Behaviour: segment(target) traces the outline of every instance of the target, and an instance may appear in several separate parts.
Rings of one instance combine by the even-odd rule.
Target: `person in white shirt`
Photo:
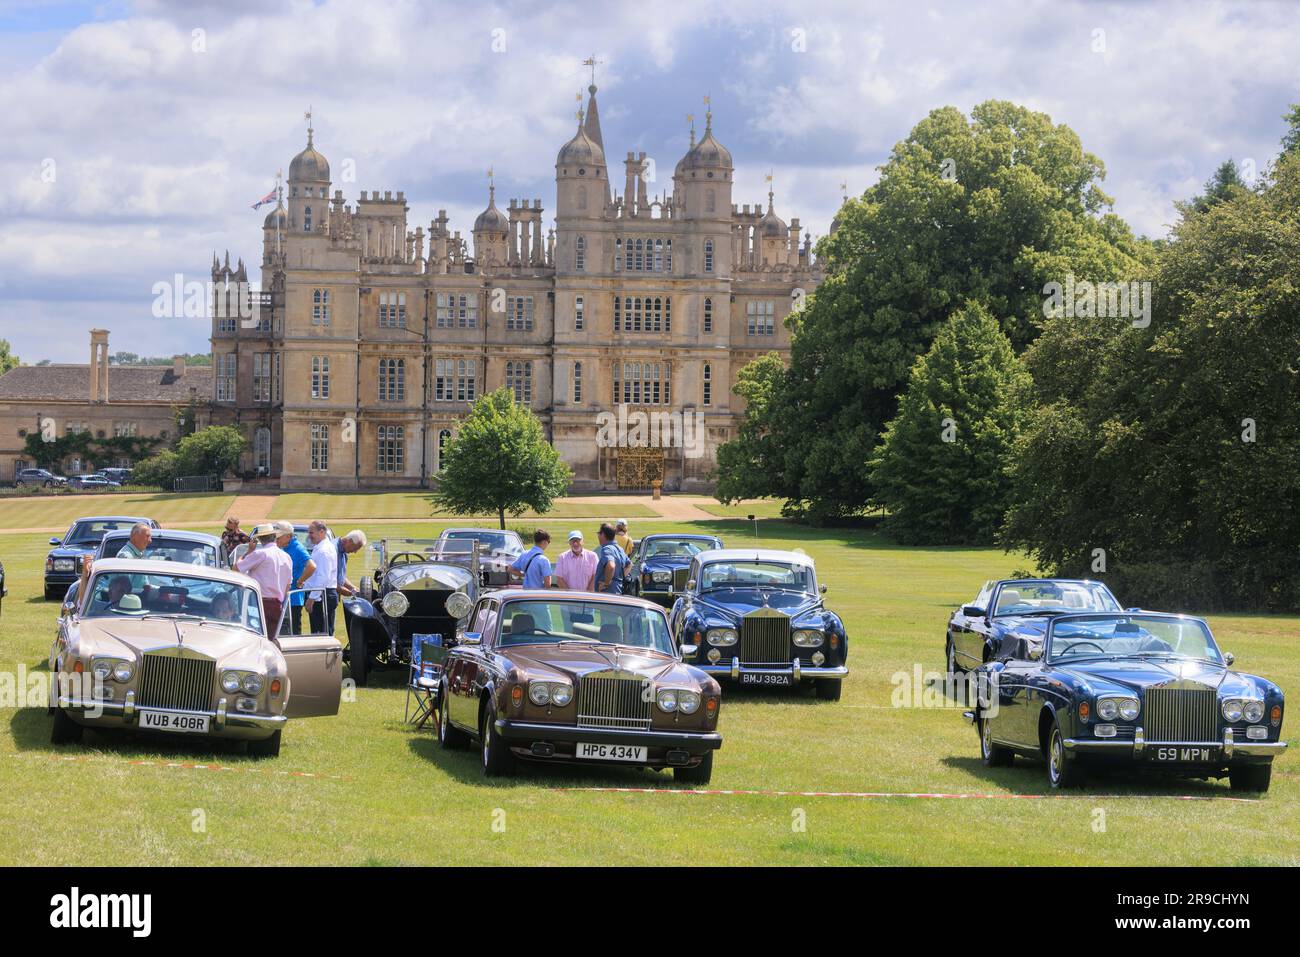
[[[309,589],[305,603],[313,634],[334,634],[335,614],[338,602],[337,573],[337,547],[334,540],[330,538],[327,525],[323,521],[317,520],[309,524],[308,539],[312,544],[311,560],[315,563],[315,570],[303,586]]]

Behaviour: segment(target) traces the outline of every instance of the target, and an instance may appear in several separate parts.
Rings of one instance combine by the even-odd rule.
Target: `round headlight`
[[[1253,723],[1258,722],[1263,719],[1264,711],[1264,704],[1262,700],[1254,699],[1249,699],[1244,702],[1243,713],[1246,721]]]
[[[408,611],[410,603],[406,596],[401,591],[391,591],[382,598],[380,604],[384,613],[390,617],[400,617]]]
[[[1102,698],[1097,701],[1096,711],[1098,718],[1105,721],[1113,720],[1119,714],[1119,707],[1115,698]]]
[[[240,689],[241,683],[240,675],[236,672],[225,672],[222,676],[221,683],[222,689],[228,693],[233,693]]]
[[[550,689],[550,699],[552,704],[558,707],[565,707],[572,699],[572,687],[566,684],[553,684]]]
[[[727,628],[720,628],[718,629],[710,629],[707,633],[707,640],[710,645],[721,646],[728,646],[736,644],[739,639],[735,630]]]
[[[664,689],[657,693],[656,700],[659,707],[662,711],[671,713],[676,710],[678,703],[677,692],[671,689]]]
[[[1225,719],[1230,722],[1235,722],[1241,719],[1243,712],[1243,703],[1240,699],[1234,698],[1229,698],[1224,700],[1222,707],[1222,712]]]
[[[449,595],[444,603],[448,615],[459,620],[469,614],[473,607],[473,601],[466,593],[457,591]]]
[[[1123,720],[1131,721],[1136,719],[1140,711],[1140,702],[1135,698],[1123,698],[1118,701],[1119,706],[1120,716]]]
[[[685,714],[693,714],[698,708],[700,704],[700,695],[695,692],[686,690],[682,690],[677,693],[677,704],[680,711]]]
[[[543,706],[548,704],[551,700],[550,693],[550,686],[544,682],[531,682],[529,686],[529,699],[536,705]]]
[[[820,646],[824,640],[822,632],[814,630],[800,630],[793,633],[793,641],[796,646],[807,648]]]
[[[113,663],[107,660],[98,660],[93,663],[92,670],[94,677],[101,681],[107,681],[113,670]]]
[[[113,678],[119,682],[128,682],[132,676],[133,670],[130,663],[123,661],[116,664],[113,670]]]
[[[261,675],[250,673],[243,677],[242,684],[242,688],[247,694],[254,695],[258,694],[262,689],[263,683]]]
[[[721,652],[716,648],[710,648],[706,656],[709,662],[715,663],[721,659]]]
[[[652,575],[652,580],[657,583],[666,583],[672,581],[672,573],[668,571],[655,571]]]

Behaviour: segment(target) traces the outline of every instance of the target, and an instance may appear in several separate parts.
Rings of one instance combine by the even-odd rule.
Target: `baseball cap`
[[[294,530],[292,524],[286,521],[277,521],[273,523],[276,530],[277,536],[290,535],[294,534]]]
[[[579,530],[574,529],[570,532],[568,536],[568,541],[579,540],[583,540],[583,533]]]
[[[620,518],[616,520],[616,527],[628,527],[628,520],[625,518]]]

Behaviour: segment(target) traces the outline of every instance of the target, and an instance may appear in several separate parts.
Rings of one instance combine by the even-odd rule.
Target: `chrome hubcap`
[[[1061,751],[1062,746],[1059,733],[1054,731],[1050,750],[1049,773],[1053,781],[1059,779],[1062,756]]]
[[[983,719],[981,723],[981,740],[983,753],[986,758],[989,754],[991,749],[991,734],[988,719]]]

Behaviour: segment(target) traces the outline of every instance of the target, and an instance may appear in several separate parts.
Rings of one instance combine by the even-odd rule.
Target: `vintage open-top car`
[[[371,554],[372,573],[358,581],[359,594],[342,602],[349,643],[347,658],[354,682],[365,685],[374,666],[402,666],[410,661],[413,641],[440,636],[439,643],[446,648],[478,598],[480,577],[479,552],[472,541],[439,541],[412,539],[384,539],[375,545]]]
[[[722,745],[718,725],[721,692],[716,680],[682,661],[670,636],[662,607],[628,596],[541,589],[492,591],[479,598],[467,629],[446,656],[437,701],[437,726],[442,746],[454,749],[477,737],[486,776],[508,773],[516,759],[550,762],[597,763],[673,769],[676,780],[706,784],[711,778],[713,751]]]
[[[1029,647],[1041,647],[1049,617],[1062,613],[1115,612],[1123,609],[1105,584],[1095,581],[1060,579],[1012,579],[987,581],[974,600],[954,611],[948,622],[945,644],[947,673],[951,676],[974,669],[986,662],[1005,657],[1027,658]]]
[[[1029,658],[993,661],[978,668],[985,692],[967,717],[976,724],[985,765],[1009,765],[1016,754],[1046,759],[1049,782],[1054,789],[1079,784],[1089,763],[1105,763],[1190,777],[1229,777],[1233,790],[1267,791],[1273,759],[1287,747],[1280,737],[1284,708],[1282,689],[1263,678],[1231,670],[1232,656],[1221,652],[1204,620],[1149,611],[1058,615],[1047,620],[1045,641],[1028,649]]]
[[[95,551],[106,533],[120,529],[129,531],[134,524],[143,522],[156,529],[160,525],[152,519],[121,516],[97,516],[77,518],[62,537],[55,537],[48,540],[53,549],[47,554],[44,579],[44,596],[47,601],[64,598],[67,587],[78,579],[80,574],[80,559],[86,553]]]
[[[692,558],[703,550],[724,548],[722,540],[716,536],[696,534],[657,533],[646,536],[639,541],[632,555],[629,576],[632,594],[652,600],[669,607],[675,602],[675,592],[684,591]]]
[[[94,565],[85,597],[73,613],[61,619],[50,657],[54,744],[80,740],[84,727],[162,732],[247,740],[250,755],[273,756],[279,753],[282,730],[289,718],[336,715],[341,697],[342,647],[332,636],[280,636],[276,643],[267,638],[258,585],[249,577],[222,569],[151,560],[107,559]]]
[[[804,553],[766,549],[722,549],[702,551],[692,559],[685,589],[678,597],[670,615],[673,633],[684,660],[713,675],[730,677],[744,685],[775,687],[793,686],[804,680],[813,680],[818,698],[838,701],[847,668],[847,634],[841,618],[824,606],[822,596],[827,589],[817,583],[813,559]]]

